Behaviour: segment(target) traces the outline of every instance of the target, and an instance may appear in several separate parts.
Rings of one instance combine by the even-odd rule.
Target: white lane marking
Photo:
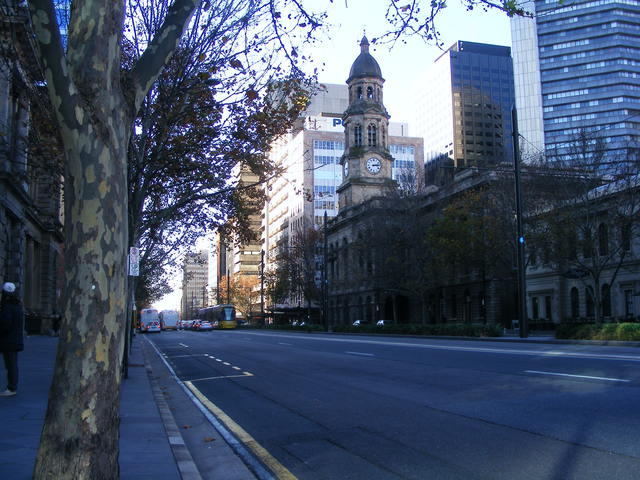
[[[178,344],[181,346],[187,348],[189,348],[189,346],[185,344],[181,343]]]
[[[232,365],[231,364],[227,362],[223,362],[224,365],[228,366]]]
[[[390,341],[351,339],[306,336],[295,339],[314,341],[320,341],[350,343],[359,343],[364,344],[429,349],[440,350],[463,351],[482,353],[534,356],[549,356],[569,358],[584,358],[604,360],[625,361],[640,362],[640,356],[636,355],[600,354],[595,354],[572,352],[562,352],[555,350],[524,350],[500,348],[480,347],[472,347],[454,346],[418,343],[405,343]],[[251,333],[244,333],[250,335],[255,335],[277,337],[281,337],[285,334]]]
[[[361,356],[373,357],[376,355],[369,353],[359,352],[345,351],[346,354]]]
[[[526,370],[525,373],[529,373],[545,375],[560,376],[564,377],[579,378],[601,380],[615,382],[629,382],[632,380],[624,379],[619,379],[613,378],[592,376],[582,375],[570,374],[555,372],[550,372],[530,370]]]
[[[215,360],[218,362],[222,362],[222,360],[217,358]]]
[[[235,370],[239,370],[237,371],[243,370],[239,367],[235,366],[231,367]]]
[[[292,346],[293,344],[282,342],[278,342],[278,345]]]
[[[203,354],[199,354],[183,355],[170,355],[162,354],[167,358],[175,359],[178,358],[184,358],[199,357],[204,356]]]
[[[241,378],[249,376],[253,376],[254,375],[248,372],[243,372],[243,374],[241,375],[237,375],[217,376],[200,378],[188,380],[184,380],[187,381],[194,382],[212,380],[218,379],[237,378]]]

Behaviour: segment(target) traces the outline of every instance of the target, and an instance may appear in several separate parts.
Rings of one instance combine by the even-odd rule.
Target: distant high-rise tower
[[[524,8],[534,14],[534,18],[513,18],[512,23],[513,52],[519,132],[523,138],[521,145],[525,153],[547,153],[551,158],[568,153],[577,135],[584,131],[588,134],[601,137],[608,153],[620,158],[637,137],[640,122],[640,0],[573,0],[569,2],[558,0],[533,0],[523,4]]]
[[[429,70],[424,82],[424,89],[419,99],[420,107],[416,109],[416,120],[417,134],[424,137],[426,162],[447,157],[453,160],[453,165],[457,167],[494,165],[513,160],[511,111],[514,101],[513,66],[509,47],[458,41],[437,59]]]

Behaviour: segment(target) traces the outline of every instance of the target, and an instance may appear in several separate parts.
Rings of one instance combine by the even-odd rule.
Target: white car
[[[141,332],[147,333],[156,332],[161,332],[161,327],[159,322],[157,321],[151,321],[147,323],[141,328]]]
[[[198,331],[205,331],[212,330],[213,328],[211,322],[207,321],[200,321],[196,327]]]

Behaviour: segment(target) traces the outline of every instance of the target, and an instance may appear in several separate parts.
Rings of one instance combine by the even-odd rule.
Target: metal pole
[[[516,213],[517,241],[518,288],[519,312],[519,329],[520,337],[524,338],[528,337],[528,327],[526,301],[526,281],[525,248],[525,240],[523,231],[522,216],[522,202],[521,181],[520,162],[519,139],[516,108],[513,106],[512,113],[513,147],[514,155],[514,162]]]
[[[261,281],[260,288],[260,303],[261,319],[264,320],[264,261],[265,253],[263,248],[261,251],[260,280]]]
[[[327,257],[328,253],[327,226],[327,211],[325,210],[323,218],[323,258],[322,281],[322,295],[323,317],[323,326],[325,331],[328,331],[328,295],[327,272]]]
[[[230,281],[229,270],[227,267],[227,304],[230,304]]]

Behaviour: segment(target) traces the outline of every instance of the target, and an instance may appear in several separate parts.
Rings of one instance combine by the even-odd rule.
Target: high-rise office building
[[[205,250],[199,252],[187,254],[183,261],[182,297],[181,302],[181,314],[183,319],[195,318],[197,311],[207,305],[208,293],[207,294],[208,274],[208,252]]]
[[[454,167],[495,165],[504,162],[511,162],[513,157],[511,108],[514,102],[513,66],[509,47],[458,41],[438,57],[427,73],[424,83],[425,87],[419,101],[421,106],[417,109],[415,121],[418,135],[424,136],[426,162],[444,157],[452,158]]]
[[[338,214],[338,198],[336,190],[342,182],[342,170],[340,160],[345,150],[343,116],[348,106],[349,94],[347,85],[325,84],[314,97],[297,126],[288,134],[280,138],[272,147],[271,156],[274,163],[283,167],[285,173],[270,182],[267,202],[263,216],[263,241],[268,260],[274,258],[273,252],[282,237],[288,239],[296,230],[322,226],[325,211],[329,220]],[[406,171],[412,171],[422,166],[422,139],[408,137],[408,124],[390,122],[389,127],[389,151],[394,158],[393,167],[394,179]]]
[[[513,18],[512,23],[513,54],[519,131],[522,139],[521,146],[525,154],[545,153],[551,158],[570,154],[572,144],[581,132],[602,138],[608,154],[621,158],[627,148],[633,145],[640,123],[640,2],[636,0],[575,0],[568,2],[557,0],[531,0],[522,5],[535,15],[531,18]]]

